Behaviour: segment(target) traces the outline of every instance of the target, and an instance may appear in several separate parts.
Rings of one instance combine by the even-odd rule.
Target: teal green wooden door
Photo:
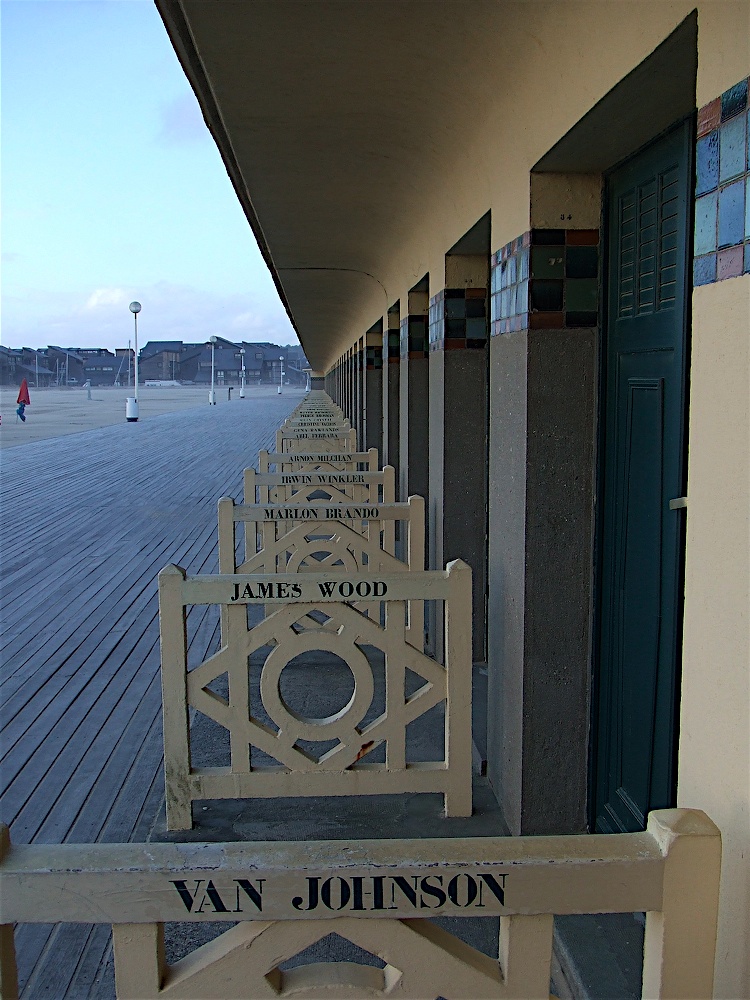
[[[603,350],[603,381],[599,511],[598,649],[595,665],[593,737],[593,808],[595,828],[602,833],[643,829],[649,810],[674,805],[681,615],[682,513],[670,508],[670,500],[683,495],[686,388],[686,327],[688,230],[691,181],[689,146],[691,130],[685,123],[616,170],[608,179],[607,314]]]

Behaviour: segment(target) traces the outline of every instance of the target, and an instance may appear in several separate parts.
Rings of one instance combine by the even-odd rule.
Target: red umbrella
[[[22,403],[26,405],[30,405],[30,398],[27,380],[25,377],[21,383],[17,400],[17,403]]]

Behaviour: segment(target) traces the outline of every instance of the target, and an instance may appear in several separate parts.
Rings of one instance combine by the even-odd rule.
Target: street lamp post
[[[240,395],[239,393],[241,399],[245,398],[245,348],[240,348],[239,353],[241,360],[241,380]]]
[[[211,386],[209,394],[209,405],[215,405],[216,403],[214,386],[215,372],[215,347],[218,337],[214,335],[210,337],[211,353]]]
[[[130,302],[129,309],[134,317],[134,396],[126,398],[126,421],[131,422],[137,422],[139,417],[138,406],[138,345],[137,316],[141,309],[141,304],[136,301]]]
[[[278,394],[282,394],[282,389],[284,372],[283,367],[284,357],[283,355],[279,357],[280,363],[280,380],[278,390],[277,389]]]

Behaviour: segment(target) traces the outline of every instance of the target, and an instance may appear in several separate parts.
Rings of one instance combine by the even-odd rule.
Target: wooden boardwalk
[[[275,430],[302,397],[298,392],[270,394],[167,415],[136,424],[122,424],[5,450],[2,454],[0,640],[0,815],[15,843],[146,840],[163,798],[157,571],[172,561],[193,573],[217,571],[216,500],[225,495],[242,498],[242,469],[256,464],[259,449],[272,447]],[[57,928],[27,925],[17,931],[19,974],[25,997],[110,997],[109,929],[62,925]],[[190,642],[202,658],[218,641],[218,619],[197,607],[188,618]]]

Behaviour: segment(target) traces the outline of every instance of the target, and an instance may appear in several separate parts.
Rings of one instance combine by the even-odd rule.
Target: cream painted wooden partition
[[[266,998],[349,998],[398,997],[408,1000],[548,1000],[554,914],[646,911],[642,996],[648,1000],[687,1000],[712,997],[721,854],[720,831],[701,811],[674,809],[651,813],[646,833],[583,836],[284,843],[39,845],[10,847],[5,827],[0,832],[0,976],[4,1000],[17,1000],[13,923],[112,923],[116,987],[119,1000]],[[165,960],[164,923],[169,922],[238,922],[232,928],[171,966]],[[287,961],[333,932],[381,959],[383,968],[335,961],[283,969]],[[486,956],[425,917],[501,917],[496,957]]]
[[[257,473],[252,467],[244,470],[244,500],[245,504],[266,503],[287,503],[318,499],[326,499],[334,503],[349,503],[354,502],[372,504],[395,502],[395,468],[387,465],[382,471],[312,470],[302,468],[280,473]]]
[[[159,574],[159,596],[167,822],[170,830],[192,828],[192,800],[203,799],[439,792],[444,796],[446,816],[468,816],[472,809],[471,752],[471,569],[458,559],[443,572],[368,574],[290,574],[187,576],[181,568],[170,565]],[[350,667],[356,685],[348,705],[326,719],[302,719],[285,705],[279,687],[282,670],[296,655],[317,650],[336,654]],[[436,599],[445,606],[445,666],[426,656],[406,640],[406,602]],[[196,604],[220,604],[224,625],[221,650],[187,672],[186,608]],[[188,708],[197,709],[229,731],[231,764],[223,768],[192,768]],[[441,702],[444,706],[444,752],[442,760],[406,761],[406,730],[410,723]],[[259,697],[276,730],[251,715],[248,657],[268,645],[274,646],[262,665]],[[385,660],[385,708],[377,718],[361,726],[374,698],[373,671],[363,646],[381,651]],[[384,625],[365,616],[349,603],[360,600],[385,604]],[[261,623],[248,629],[245,604],[262,604],[273,609]],[[301,747],[300,741],[338,741],[319,757]],[[251,754],[253,746],[279,762],[276,766],[253,766]],[[223,699],[208,687],[221,676],[227,677],[229,695]],[[406,696],[406,669],[424,681],[413,694]],[[363,760],[379,745],[385,744],[384,765]]]
[[[276,432],[276,452],[297,452],[313,450],[324,452],[357,451],[356,431],[354,430],[330,434],[325,430],[310,429],[309,431],[286,431],[281,429]]]
[[[271,472],[271,466],[275,466],[276,472],[310,471],[315,472],[352,471],[368,471],[373,472],[379,470],[377,449],[373,448],[365,452],[317,452],[313,451],[293,453],[268,452],[264,450],[259,451],[259,472],[262,474]]]
[[[337,527],[344,525],[378,545],[385,551],[395,555],[395,528],[397,522],[402,522],[408,530],[404,538],[409,564],[412,569],[424,569],[424,537],[418,538],[418,528],[424,525],[424,500],[416,495],[410,497],[406,503],[364,503],[309,500],[283,504],[267,503],[248,503],[233,506],[233,520],[246,522],[245,549],[247,559],[262,547],[268,550],[282,541],[284,536],[301,523],[308,526],[309,532],[322,540],[327,537],[335,538]],[[327,548],[324,542],[320,550]]]
[[[309,502],[301,509],[291,505],[238,505],[230,498],[222,498],[218,504],[219,567],[220,573],[374,573],[423,571],[425,567],[424,536],[424,500],[414,495],[406,504],[398,503],[362,507],[343,504]],[[424,648],[424,603],[421,599],[407,602],[406,639],[419,650]],[[406,562],[395,558],[395,526],[398,521],[405,526]],[[245,559],[237,564],[235,524],[245,523]],[[381,620],[381,602],[357,602],[353,604],[358,610]],[[354,510],[374,513],[371,519],[347,519],[345,515]],[[298,521],[286,516],[296,513],[303,515]],[[222,628],[224,632],[226,612],[222,610]]]

